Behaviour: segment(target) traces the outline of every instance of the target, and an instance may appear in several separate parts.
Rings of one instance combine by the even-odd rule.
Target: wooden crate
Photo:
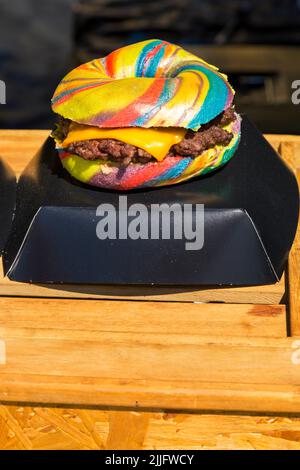
[[[139,449],[194,449],[273,448],[300,449],[300,393],[300,234],[299,230],[290,255],[287,272],[281,281],[273,286],[221,289],[118,288],[65,286],[36,286],[12,282],[0,276],[0,434],[0,448],[15,449]],[[47,135],[47,131],[0,131],[0,153],[19,174]],[[300,162],[300,136],[267,136],[272,145],[293,168],[299,180]]]

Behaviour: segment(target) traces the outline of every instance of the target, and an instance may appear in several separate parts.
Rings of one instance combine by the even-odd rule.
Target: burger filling
[[[195,158],[207,149],[212,148],[217,145],[227,146],[233,137],[233,133],[223,128],[234,121],[236,118],[234,107],[230,107],[213,120],[202,126],[198,131],[186,130],[181,130],[181,137],[173,132],[173,138],[172,142],[176,142],[169,149],[167,154],[163,155],[163,158],[168,156],[178,156]],[[162,158],[156,158],[144,148],[113,138],[91,138],[71,142],[65,147],[68,152],[75,154],[87,160],[93,160],[97,159],[113,161],[117,162],[122,165],[127,165],[130,163],[147,163],[153,161],[161,160]],[[62,141],[66,140],[70,129],[70,121],[62,118],[59,124],[53,135],[57,140]]]

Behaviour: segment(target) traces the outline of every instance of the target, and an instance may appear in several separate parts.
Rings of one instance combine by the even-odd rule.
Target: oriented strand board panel
[[[141,449],[160,450],[260,450],[270,449],[283,450],[300,450],[300,418],[288,417],[206,414],[134,412],[91,410],[76,408],[50,408],[19,406],[0,406],[0,448],[7,450],[68,450],[72,449],[89,450],[137,450]]]

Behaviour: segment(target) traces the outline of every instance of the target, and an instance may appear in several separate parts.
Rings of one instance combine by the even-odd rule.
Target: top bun
[[[232,104],[234,91],[227,81],[227,77],[215,67],[178,46],[162,40],[152,39],[123,47],[111,53],[106,57],[93,60],[76,68],[66,75],[58,86],[52,99],[52,108],[55,113],[78,123],[106,128],[111,127],[182,127],[196,131],[204,124],[210,121]]]

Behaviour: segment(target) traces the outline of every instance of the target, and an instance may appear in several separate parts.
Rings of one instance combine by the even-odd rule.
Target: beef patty
[[[227,146],[233,137],[233,134],[222,128],[236,119],[234,108],[230,107],[213,120],[203,126],[197,131],[188,130],[183,140],[179,143],[172,146],[166,156],[196,157],[206,150],[217,145]],[[116,161],[123,165],[127,165],[132,162],[135,163],[146,163],[152,161],[156,161],[152,155],[142,149],[115,139],[92,139],[90,140],[80,141],[71,143],[67,150],[72,153],[78,155],[83,158],[89,160],[99,159],[104,160]]]

